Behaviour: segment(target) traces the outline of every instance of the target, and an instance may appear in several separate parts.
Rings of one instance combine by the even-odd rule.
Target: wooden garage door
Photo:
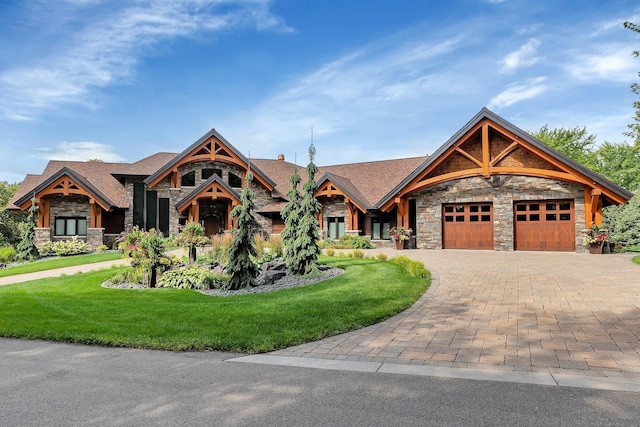
[[[514,206],[515,216],[515,239],[514,246],[516,250],[547,251],[575,251],[575,216],[573,200],[538,201],[516,202]]]
[[[493,227],[493,205],[490,203],[468,203],[466,204],[447,204],[443,205],[443,249],[485,249],[494,250]]]

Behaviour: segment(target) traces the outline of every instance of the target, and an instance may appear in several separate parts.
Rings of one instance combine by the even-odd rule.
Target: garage
[[[443,233],[443,249],[477,249],[494,250],[493,227],[493,207],[492,203],[443,204],[442,212],[443,223],[442,227]]]
[[[576,251],[575,237],[575,213],[573,200],[548,200],[546,201],[523,201],[514,203],[514,219],[515,237],[514,246],[515,250],[543,251]]]

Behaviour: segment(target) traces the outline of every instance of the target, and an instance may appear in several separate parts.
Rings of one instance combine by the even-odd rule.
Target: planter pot
[[[602,254],[603,250],[603,245],[601,244],[596,244],[590,244],[589,247],[589,253],[592,254]]]
[[[395,242],[396,249],[399,250],[405,249],[404,248],[404,241],[400,240],[399,240]]]

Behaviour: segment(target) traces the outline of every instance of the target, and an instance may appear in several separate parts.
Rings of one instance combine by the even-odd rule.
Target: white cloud
[[[38,148],[38,157],[47,160],[85,161],[92,159],[98,159],[107,162],[120,162],[124,160],[121,156],[113,152],[114,147],[108,145],[90,141],[82,142],[66,142],[59,143],[55,148]]]
[[[634,47],[624,44],[599,44],[592,47],[589,53],[578,53],[572,56],[569,62],[564,65],[571,75],[583,82],[607,81],[626,82],[632,82],[637,72],[637,62],[631,53]]]
[[[252,153],[258,156],[268,156],[277,150],[286,151],[286,147],[303,147],[309,140],[310,127],[314,126],[315,139],[329,141],[333,134],[362,134],[363,123],[382,123],[389,120],[394,120],[393,128],[403,120],[418,119],[419,106],[429,105],[428,99],[443,94],[463,94],[467,89],[464,76],[453,67],[443,67],[459,46],[461,40],[457,37],[441,40],[415,40],[406,44],[381,47],[377,45],[364,48],[322,66],[318,70],[293,81],[276,95],[264,101],[254,109],[223,121],[222,128],[233,129],[237,132],[229,135],[232,141],[244,141],[253,143]],[[373,144],[384,144],[383,139],[377,139],[367,148],[368,155],[374,151]],[[349,148],[343,145],[340,153],[349,152]],[[335,163],[337,159],[325,160],[325,163]],[[362,150],[360,146],[352,149]]]
[[[502,63],[504,67],[502,71],[505,72],[511,72],[520,68],[533,65],[540,59],[536,55],[538,48],[541,44],[539,40],[535,38],[531,38],[517,50],[510,53],[503,58]]]
[[[255,28],[259,30],[292,31],[282,19],[271,14],[268,9],[269,0],[234,0],[212,3],[202,0],[170,1],[163,1],[126,3],[114,12],[100,14],[93,20],[90,13],[84,26],[62,45],[52,46],[54,53],[28,64],[18,64],[0,71],[0,91],[3,95],[0,101],[0,115],[7,118],[23,120],[31,117],[36,109],[55,106],[62,103],[77,102],[90,105],[89,92],[94,88],[101,88],[130,76],[143,51],[170,38],[190,36],[199,32],[217,32],[234,28]],[[93,1],[71,0],[84,14]],[[224,9],[217,9],[219,5]]]
[[[489,103],[488,108],[493,109],[498,109],[510,106],[518,102],[536,97],[545,92],[548,88],[545,83],[546,79],[545,77],[539,77],[529,80],[523,84],[513,84],[499,94],[492,98]]]

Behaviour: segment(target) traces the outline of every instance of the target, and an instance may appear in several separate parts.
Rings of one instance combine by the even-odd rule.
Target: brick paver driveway
[[[570,253],[410,250],[401,253],[423,262],[434,275],[432,287],[414,306],[399,315],[379,324],[357,331],[271,353],[276,355],[394,363],[404,363],[466,368],[503,369],[514,371],[559,373],[640,378],[640,266],[631,263],[629,254],[595,255]],[[384,252],[392,256],[399,252],[379,248],[370,252]]]

